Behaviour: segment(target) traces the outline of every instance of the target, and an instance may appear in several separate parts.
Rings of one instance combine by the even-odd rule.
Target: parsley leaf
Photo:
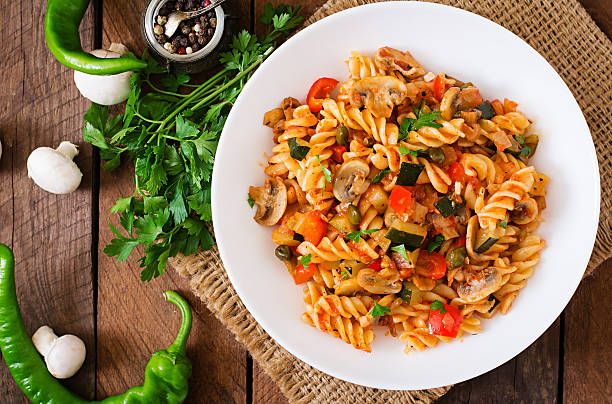
[[[374,184],[380,182],[384,176],[386,176],[389,172],[390,174],[390,169],[388,168],[386,168],[381,171],[374,177],[372,178],[371,183]]]
[[[309,264],[311,260],[312,254],[309,253],[301,257],[300,257],[299,261],[302,265],[304,269],[308,268]]]
[[[343,279],[348,280],[350,276],[347,270],[343,270],[345,271],[342,271],[342,275],[341,275]]]
[[[330,183],[331,185],[331,179],[332,175],[330,170],[322,165],[319,155],[316,156],[319,166],[320,166],[322,170],[324,175],[325,181]]]
[[[445,237],[441,234],[437,234],[434,240],[429,243],[427,248],[428,252],[428,255],[436,249],[440,247],[444,241]]]
[[[523,156],[527,157],[531,154],[531,150],[532,150],[530,146],[524,146],[521,151],[520,155]]]
[[[355,242],[359,242],[360,237],[364,236],[365,235],[371,234],[381,230],[382,229],[372,229],[368,230],[360,230],[353,232],[350,233],[344,236],[345,239],[347,239],[351,240]]]
[[[446,308],[445,310],[444,305],[441,301],[437,300],[435,300],[431,303],[430,308],[432,310],[440,310],[440,314],[442,314],[446,312]]]
[[[410,155],[414,157],[416,157],[420,154],[426,154],[430,153],[426,150],[422,149],[416,150],[412,150],[407,147],[400,145],[399,148],[400,154],[404,156],[406,155]]]
[[[498,226],[502,228],[507,229],[508,223],[508,216],[506,216],[499,224],[498,222]]]
[[[402,286],[402,288],[399,293],[400,298],[409,303],[411,302],[412,292],[412,288],[411,290],[408,286],[407,288],[407,283],[403,283]]]
[[[516,135],[515,138],[518,143],[522,145],[525,143],[525,139],[524,139],[523,135]]]
[[[251,209],[252,207],[253,209],[253,207],[255,203],[255,202],[251,195],[249,194],[251,193],[246,194],[248,195],[247,201]]]
[[[401,124],[399,129],[401,134],[399,140],[402,140],[408,137],[408,136],[411,131],[415,131],[423,127],[441,128],[443,126],[439,123],[434,121],[441,119],[441,111],[433,111],[426,113],[422,113],[422,104],[416,108],[414,112],[417,119],[411,118],[404,118]]]
[[[400,254],[405,260],[410,262],[412,260],[408,257],[405,246],[404,244],[401,244],[391,248],[391,250],[396,252]]]
[[[370,314],[373,318],[384,316],[386,312],[387,313],[391,311],[388,307],[380,305],[379,303],[375,301],[374,305],[368,314]]]

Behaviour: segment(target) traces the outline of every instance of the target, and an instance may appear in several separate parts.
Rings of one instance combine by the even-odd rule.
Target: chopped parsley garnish
[[[391,250],[396,252],[400,254],[406,261],[410,261],[410,259],[407,254],[406,249],[404,244],[401,244],[391,248]]]
[[[532,150],[530,146],[524,146],[521,151],[520,155],[523,156],[527,157],[531,154],[531,150]]]
[[[343,270],[345,271],[342,271],[342,275],[341,275],[343,279],[348,280],[350,276],[348,271],[347,270]]]
[[[374,184],[380,182],[384,176],[391,172],[389,168],[386,168],[381,171],[374,177],[372,178],[371,183]],[[400,147],[401,149],[401,146]]]
[[[288,144],[290,149],[290,156],[295,159],[300,161],[303,160],[310,150],[311,149],[307,146],[302,145],[298,145],[297,140],[296,138],[291,138],[288,140]]]
[[[304,269],[308,268],[309,264],[311,260],[312,254],[307,254],[301,257],[300,257],[299,261],[302,265]]]
[[[515,137],[516,141],[520,144],[521,144],[521,145],[525,143],[525,141],[523,135],[518,135],[516,136]]]
[[[384,316],[386,312],[387,313],[391,311],[388,307],[380,305],[379,303],[375,301],[374,305],[368,314],[369,314],[373,317],[377,317]]]
[[[329,182],[331,185],[331,177],[332,175],[330,170],[322,165],[319,155],[316,156],[319,165],[321,168],[323,172],[325,180],[325,182]],[[325,184],[322,189],[322,195],[323,195],[325,188]]]
[[[246,194],[248,195],[247,201],[250,207],[253,208],[253,207],[255,203],[254,199],[252,198],[250,194]]]
[[[423,127],[441,128],[442,125],[434,121],[442,118],[440,117],[441,111],[432,111],[428,113],[422,113],[422,103],[416,108],[414,112],[417,119],[411,118],[404,118],[401,125],[399,129],[401,134],[399,140],[405,139],[411,131],[415,131]]]
[[[444,241],[444,237],[442,234],[438,234],[434,239],[434,240],[429,243],[427,248],[428,252],[428,255],[436,249],[440,247]]]
[[[400,145],[399,148],[400,154],[404,156],[406,155],[410,155],[414,157],[416,157],[420,154],[428,154],[428,150],[423,149],[413,150],[412,150],[407,147]]]
[[[402,288],[399,293],[400,298],[409,303],[411,302],[412,291],[408,286],[407,288],[406,283],[405,282],[402,286]]]
[[[360,230],[353,232],[350,233],[344,236],[345,239],[347,239],[351,240],[355,242],[359,242],[359,238],[365,235],[371,234],[375,232],[382,230],[380,229],[373,229],[369,230]]]
[[[508,223],[508,216],[506,216],[499,224],[498,222],[498,226],[502,228],[507,229]]]
[[[430,308],[432,310],[440,310],[440,314],[442,314],[446,312],[444,305],[441,301],[437,300],[435,300],[431,303]]]

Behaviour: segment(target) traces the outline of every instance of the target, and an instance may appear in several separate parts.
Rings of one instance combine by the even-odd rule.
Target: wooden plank
[[[612,0],[579,0],[580,2],[596,23],[609,38],[612,38]]]
[[[190,301],[194,310],[194,322],[188,345],[188,354],[193,364],[193,374],[190,380],[190,391],[187,402],[203,402],[244,403],[246,399],[246,350],[234,339],[232,334],[217,320],[191,292],[187,283],[169,267],[162,278],[143,284],[139,279],[140,269],[135,259],[141,256],[143,250],[136,250],[126,263],[118,263],[101,252],[98,261],[98,363],[97,394],[99,398],[122,392],[131,386],[142,383],[145,365],[153,352],[167,346],[173,339],[177,330],[180,318],[173,305],[163,302],[162,292],[167,289],[177,290]],[[112,41],[121,41],[139,54],[144,48],[139,29],[140,14],[146,0],[103,0],[103,41],[106,46]],[[133,166],[124,163],[120,168],[110,173],[102,171],[100,181],[100,230],[99,251],[113,238],[108,225],[109,220],[116,222],[116,215],[108,213],[117,198],[133,194]],[[231,3],[248,17],[239,19],[250,25],[250,2],[246,0]]]
[[[0,241],[12,246],[17,260],[16,277],[18,295],[27,330],[32,333],[41,325],[49,325],[59,334],[71,333],[83,338],[87,348],[87,359],[82,369],[64,384],[87,399],[93,397],[95,381],[95,348],[91,246],[92,151],[90,146],[82,142],[81,121],[88,103],[79,94],[73,83],[73,73],[55,60],[46,47],[43,34],[44,2],[40,1],[7,2],[3,8],[3,22],[0,27],[3,39],[0,51],[0,73],[3,103],[0,111],[0,135],[4,149],[0,170],[0,229]],[[57,146],[62,140],[69,140],[80,146],[80,154],[76,160],[84,175],[80,188],[70,195],[52,195],[35,186],[26,174],[26,160],[32,149],[41,146]],[[3,363],[0,367],[0,394],[6,403],[27,402],[12,379],[6,367]],[[93,42],[93,15],[90,8],[81,26],[82,43],[90,47]]]
[[[566,309],[564,348],[564,368],[563,391],[564,403],[600,403],[609,402],[612,395],[612,386],[609,382],[609,374],[612,367],[612,348],[609,342],[609,332],[612,321],[612,308],[609,297],[609,287],[612,281],[612,260],[607,260],[595,273],[592,277],[583,281]]]
[[[462,403],[487,403],[534,402],[557,403],[560,322],[558,318],[544,335],[514,359],[487,373],[478,377],[456,385],[444,396],[439,400],[439,404]]]

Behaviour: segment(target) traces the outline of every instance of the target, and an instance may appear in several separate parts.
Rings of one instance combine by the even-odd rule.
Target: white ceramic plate
[[[219,249],[229,277],[243,302],[254,317],[277,342],[297,357],[318,369],[341,379],[366,386],[389,389],[418,389],[438,387],[475,377],[509,360],[534,342],[552,323],[565,307],[580,281],[592,250],[598,219],[600,192],[597,160],[587,125],[572,94],[551,66],[533,49],[512,33],[485,18],[459,9],[423,2],[392,2],[357,7],[326,18],[295,35],[271,55],[250,80],[230,113],[218,148],[213,177],[212,197],[213,219]],[[513,304],[508,314],[483,321],[483,332],[449,343],[440,343],[436,348],[404,355],[402,341],[385,335],[382,328],[377,330],[371,353],[364,353],[341,341],[301,322],[300,316],[304,309],[301,286],[295,286],[284,265],[275,258],[270,228],[257,225],[246,201],[249,185],[263,185],[264,152],[270,154],[273,143],[271,130],[261,125],[264,112],[277,106],[284,97],[293,96],[303,101],[311,84],[320,76],[334,77],[341,81],[348,77],[345,61],[352,49],[371,55],[382,45],[409,51],[429,71],[446,73],[477,85],[486,99],[507,97],[520,103],[519,109],[536,122],[541,139],[534,163],[537,169],[550,176],[544,222],[537,232],[548,242],[535,273]]]

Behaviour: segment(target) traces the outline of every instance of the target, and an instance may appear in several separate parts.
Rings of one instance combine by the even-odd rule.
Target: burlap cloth
[[[518,35],[543,55],[562,77],[578,101],[590,128],[597,152],[600,166],[602,194],[600,222],[595,245],[586,273],[588,275],[611,255],[612,236],[610,218],[612,179],[611,139],[612,103],[612,43],[598,27],[577,0],[517,0],[513,1],[497,0],[470,1],[466,0],[448,0],[437,2],[461,8],[478,14],[496,22]],[[170,263],[182,276],[187,277],[193,290],[221,322],[227,326],[246,347],[252,356],[279,386],[290,402],[309,403],[356,403],[366,401],[372,403],[430,403],[446,393],[451,386],[421,391],[393,391],[368,388],[342,381],[321,372],[294,357],[271,338],[249,313],[235,291],[225,272],[216,247],[208,251],[202,251],[189,257],[175,257]],[[329,0],[305,22],[305,26],[341,10],[376,1],[372,0]]]

